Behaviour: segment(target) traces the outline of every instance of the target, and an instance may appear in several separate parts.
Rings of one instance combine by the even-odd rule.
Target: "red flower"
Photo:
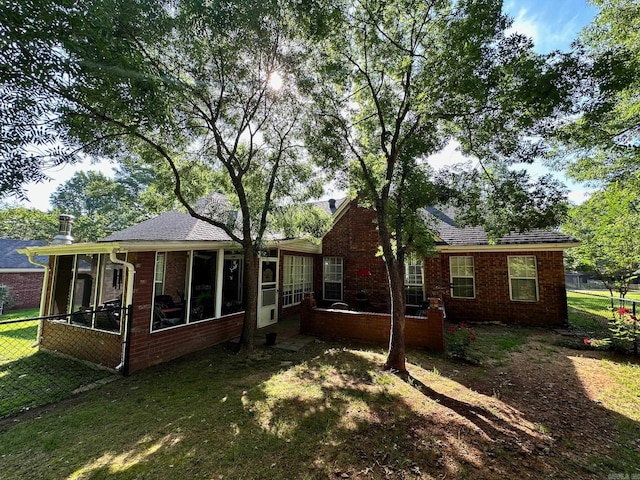
[[[468,324],[467,324],[463,322],[461,324],[460,322],[460,327],[463,328],[467,328],[469,327]]]
[[[470,337],[470,340],[474,342],[475,340],[476,342],[476,338],[475,335],[472,334]]]
[[[590,340],[586,338],[584,338],[583,341],[585,345],[589,345],[590,344]]]
[[[456,328],[454,327],[448,327],[448,331],[452,333],[455,333],[456,332]]]
[[[625,307],[620,307],[618,310],[618,315],[623,316],[623,315],[631,312],[631,310]]]

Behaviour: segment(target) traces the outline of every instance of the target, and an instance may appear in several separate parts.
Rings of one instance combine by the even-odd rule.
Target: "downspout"
[[[43,317],[44,313],[46,300],[48,284],[49,266],[49,262],[45,263],[39,261],[34,258],[35,253],[29,250],[20,253],[26,253],[29,262],[34,265],[39,266],[44,268],[44,272],[42,284],[41,297],[40,302],[39,317]],[[40,320],[38,324],[38,330],[36,344],[37,345],[41,344],[40,343],[42,331],[42,324],[43,320]]]
[[[129,352],[131,324],[133,309],[132,309],[135,268],[133,264],[117,258],[115,249],[110,252],[109,257],[112,263],[123,265],[127,270],[127,281],[125,301],[123,307],[126,308],[126,312],[125,316],[126,320],[123,327],[123,341],[122,346],[121,361],[119,365],[114,368],[125,376],[128,376],[129,362]]]

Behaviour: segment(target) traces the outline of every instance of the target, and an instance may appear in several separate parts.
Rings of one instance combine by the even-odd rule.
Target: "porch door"
[[[277,263],[277,257],[260,258],[258,309],[258,328],[266,327],[277,322],[277,297],[277,276],[278,272]]]

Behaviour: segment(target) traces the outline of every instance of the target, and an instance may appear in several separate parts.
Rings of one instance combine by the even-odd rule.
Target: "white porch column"
[[[222,316],[222,296],[223,290],[224,268],[224,247],[218,250],[217,260],[216,275],[215,309],[215,317],[218,318]]]

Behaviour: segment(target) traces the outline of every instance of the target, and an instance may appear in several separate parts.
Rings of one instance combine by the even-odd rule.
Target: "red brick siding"
[[[390,326],[390,318],[388,314],[331,310],[315,308],[306,308],[302,314],[300,323],[301,333],[329,338],[350,339],[382,343],[389,342]],[[444,316],[442,310],[437,308],[428,310],[428,317],[421,317],[405,316],[406,346],[425,348],[440,351],[444,351]]]
[[[330,232],[323,238],[322,251],[323,256],[331,256],[342,257],[344,263],[343,294],[345,302],[351,305],[356,305],[356,294],[363,289],[367,292],[371,309],[375,311],[385,312],[389,310],[389,300],[388,281],[385,264],[382,257],[376,256],[379,244],[378,235],[375,225],[375,214],[372,210],[359,207],[355,199],[343,216],[338,220]],[[318,300],[323,300],[323,293],[322,277],[316,289]],[[368,270],[372,275],[360,277],[356,276],[359,270]]]
[[[129,261],[134,264],[136,271],[133,302],[133,317],[131,325],[129,368],[131,372],[142,369],[174,359],[189,353],[197,351],[228,340],[240,335],[243,321],[243,313],[235,314],[220,318],[181,326],[152,333],[150,331],[154,273],[155,252],[143,252],[129,254]]]
[[[35,308],[39,307],[43,280],[44,270],[39,271],[19,273],[0,273],[0,284],[8,285],[10,288],[11,295],[16,304],[11,309],[16,309]]]
[[[53,321],[44,321],[40,345],[42,349],[59,353],[114,369],[120,364],[122,351],[122,335],[113,334]]]
[[[562,252],[539,251],[535,252],[514,252],[488,253],[482,252],[456,253],[456,255],[470,255],[474,257],[475,267],[476,299],[450,299],[449,290],[449,258],[452,254],[442,254],[424,259],[425,293],[427,297],[436,294],[443,297],[448,317],[453,320],[474,321],[498,321],[509,323],[544,325],[563,325],[567,318],[567,312],[563,258]],[[375,256],[379,244],[374,212],[357,206],[357,201],[352,201],[348,209],[322,240],[322,256],[335,256],[344,258],[344,301],[351,306],[357,305],[356,294],[361,289],[366,289],[369,296],[370,310],[378,312],[389,312],[389,298],[387,274],[382,258]],[[539,289],[539,302],[515,302],[510,300],[507,261],[507,255],[535,255],[537,260]],[[326,307],[331,302],[323,302],[322,267],[320,263],[319,275],[314,286],[319,304]],[[357,271],[367,268],[372,274],[368,277],[357,277]]]
[[[451,298],[448,286],[450,277],[449,259],[453,254],[441,254],[438,258],[426,259],[425,276],[427,293],[442,286],[443,298],[448,317],[454,321],[498,321],[506,323],[541,325],[563,325],[567,318],[567,311],[563,257],[562,252],[551,252],[547,251],[525,252],[514,251],[501,253],[472,252],[455,255],[474,256],[476,299],[467,299]],[[539,301],[535,302],[512,301],[510,298],[507,259],[508,255],[532,255],[536,257],[538,273]],[[434,272],[441,271],[440,279]]]

